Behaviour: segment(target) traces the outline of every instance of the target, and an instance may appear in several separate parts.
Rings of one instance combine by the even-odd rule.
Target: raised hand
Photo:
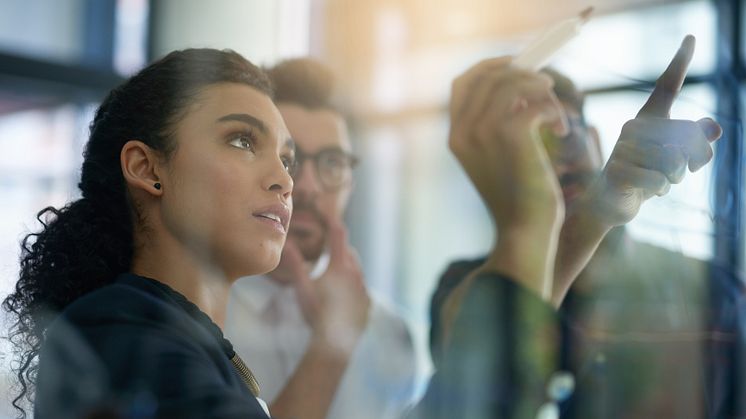
[[[541,141],[538,128],[546,123],[561,135],[567,129],[564,114],[558,100],[552,91],[552,80],[547,76],[511,67],[509,56],[484,61],[473,67],[453,82],[450,110],[451,124],[449,147],[462,165],[489,208],[502,233],[511,228],[540,223],[544,226],[553,224],[563,210],[558,184]]]
[[[370,301],[365,287],[359,262],[354,250],[348,244],[346,231],[339,217],[331,215],[326,219],[329,235],[330,261],[326,272],[316,280],[310,279],[307,268],[300,251],[291,239],[287,241],[283,253],[279,276],[271,276],[293,286],[304,317],[312,331],[311,338],[297,367],[271,406],[273,417],[321,419],[326,417],[355,347],[367,324],[370,307]]]
[[[544,297],[548,297],[552,284],[552,269],[558,234],[564,214],[564,207],[559,186],[539,134],[539,128],[548,127],[563,137],[567,129],[566,120],[560,104],[552,90],[553,82],[548,76],[511,67],[509,57],[482,61],[454,81],[450,108],[451,124],[449,146],[482,197],[497,225],[498,237],[483,269],[500,272],[511,277]]]
[[[591,187],[581,203],[591,210],[593,215],[604,224],[611,226],[624,224],[634,218],[644,201],[655,195],[662,196],[670,190],[671,185],[682,182],[687,169],[693,172],[699,169],[711,160],[713,153],[710,143],[722,136],[722,129],[713,119],[706,118],[695,121],[670,119],[670,109],[683,84],[688,66],[694,53],[695,39],[690,34],[683,41],[679,49],[667,68],[657,81],[654,90],[635,118],[624,125],[618,141],[598,181]]]

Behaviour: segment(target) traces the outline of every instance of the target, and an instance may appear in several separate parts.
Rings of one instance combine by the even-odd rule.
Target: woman
[[[123,417],[242,418],[267,416],[257,399],[257,385],[221,333],[229,287],[238,277],[268,272],[278,264],[292,208],[291,194],[293,183],[287,171],[294,161],[293,143],[271,97],[271,86],[262,71],[234,52],[203,49],[176,51],[142,70],[108,95],[96,113],[86,148],[79,187],[82,197],[61,209],[47,208],[38,213],[44,229],[23,240],[20,278],[15,291],[4,302],[4,308],[17,317],[10,336],[22,354],[18,375],[23,391],[13,402],[24,418],[26,413],[18,403],[33,396],[35,417]]]

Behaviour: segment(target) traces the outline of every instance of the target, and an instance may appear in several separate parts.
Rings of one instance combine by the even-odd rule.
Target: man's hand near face
[[[325,219],[328,230],[330,262],[326,270],[319,278],[312,280],[309,275],[309,270],[298,247],[292,240],[288,240],[283,251],[280,273],[284,274],[282,280],[294,287],[299,305],[306,321],[311,329],[311,337],[308,348],[293,376],[272,405],[271,410],[276,418],[296,417],[300,409],[305,418],[322,418],[326,416],[331,402],[357,344],[368,323],[371,301],[367,291],[357,254],[348,242],[346,230],[339,216],[329,216]],[[313,378],[313,389],[308,387],[310,382],[308,376]]]
[[[318,278],[312,280],[297,246],[289,239],[282,254],[286,264],[292,272],[293,284],[305,320],[312,329],[313,339],[319,339],[338,349],[350,353],[366,326],[370,307],[370,302],[357,253],[347,242],[347,231],[341,220],[335,216],[330,216],[326,218],[329,235],[329,264],[325,272]]]

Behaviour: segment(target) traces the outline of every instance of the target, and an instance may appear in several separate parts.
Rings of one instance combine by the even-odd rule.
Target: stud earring
[[[160,182],[156,182],[154,185],[155,189],[160,190],[162,187]]]

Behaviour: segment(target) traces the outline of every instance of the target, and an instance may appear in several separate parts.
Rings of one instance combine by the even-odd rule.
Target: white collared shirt
[[[279,394],[297,367],[304,354],[310,338],[310,331],[299,308],[293,288],[282,285],[264,276],[240,278],[233,287],[229,304],[225,328],[225,333],[241,357],[257,378],[261,389],[260,396],[271,403]],[[368,324],[348,365],[329,411],[328,419],[369,418],[383,419],[400,417],[414,401],[416,382],[418,376],[416,357],[411,334],[403,319],[372,297],[371,311]]]

